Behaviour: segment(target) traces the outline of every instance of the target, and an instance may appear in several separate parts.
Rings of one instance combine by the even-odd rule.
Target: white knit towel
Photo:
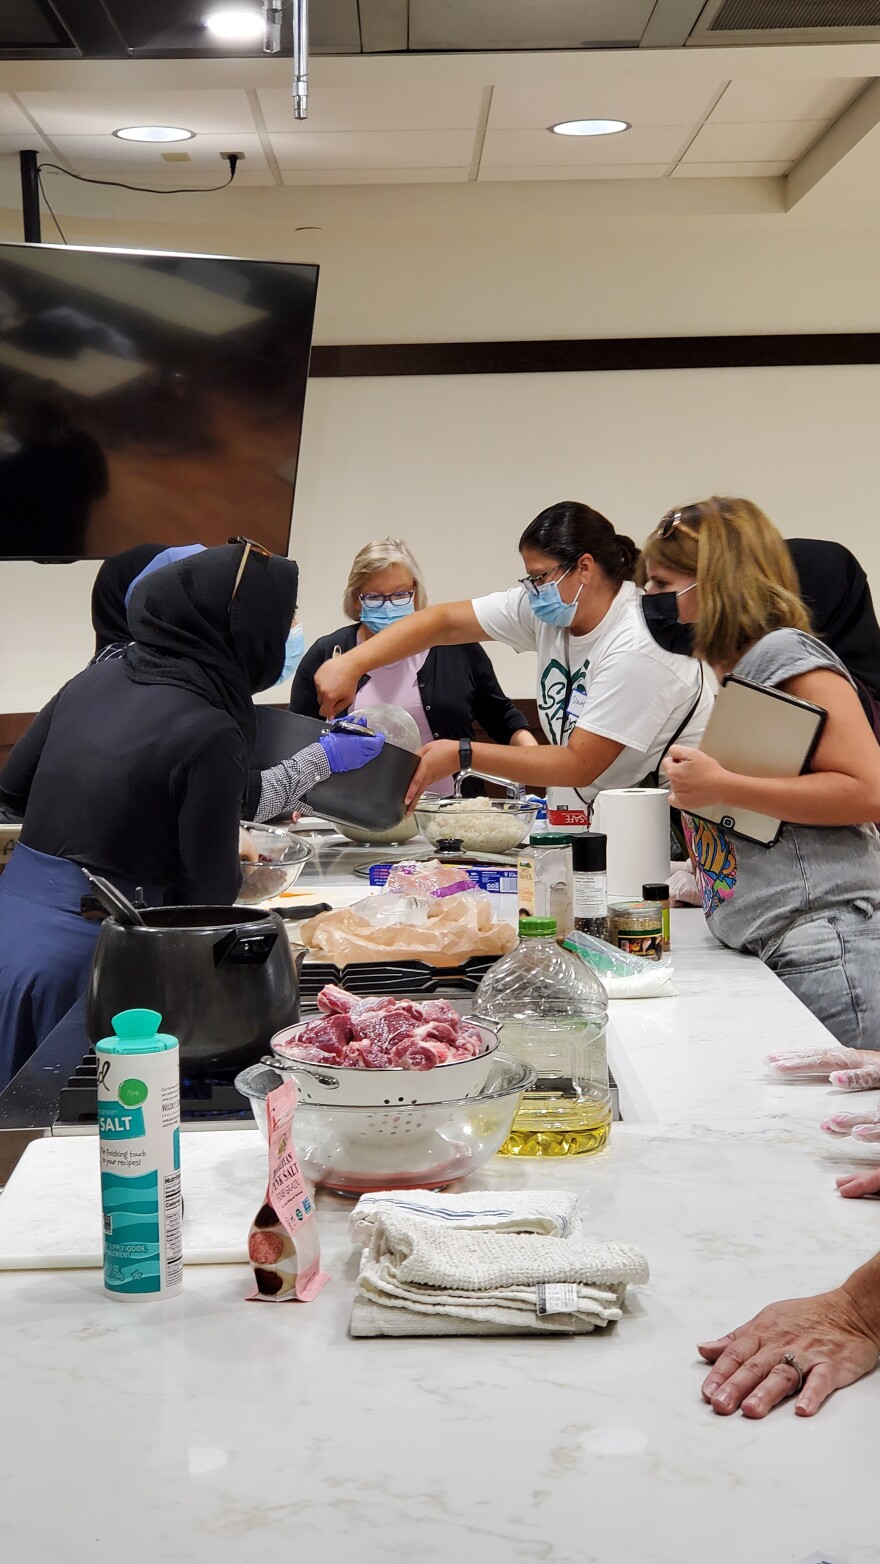
[[[389,1211],[363,1254],[350,1326],[352,1335],[578,1333],[620,1319],[626,1285],[647,1282],[649,1269],[641,1252],[627,1245],[586,1243],[581,1236],[567,1239],[540,1235],[446,1229],[433,1220],[405,1212]]]
[[[462,1194],[414,1190],[410,1191],[382,1191],[362,1196],[353,1210],[350,1227],[352,1242],[365,1248],[369,1245],[377,1229],[383,1226],[389,1213],[402,1213],[424,1218],[450,1229],[539,1233],[566,1238],[580,1233],[582,1225],[577,1195],[570,1192],[546,1190],[490,1192],[478,1191]]]

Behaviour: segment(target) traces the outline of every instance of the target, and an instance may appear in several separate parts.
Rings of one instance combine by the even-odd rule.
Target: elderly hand
[[[323,663],[315,672],[314,681],[319,703],[321,716],[326,719],[332,718],[349,709],[357,691],[358,674],[351,664],[351,653],[345,653]]]
[[[852,1091],[880,1089],[880,1052],[856,1049],[829,1041],[828,1046],[804,1052],[790,1051],[773,1053],[767,1056],[768,1062],[774,1072],[790,1082],[812,1077],[827,1078],[841,1090]]]
[[[716,760],[700,751],[683,745],[673,745],[661,764],[661,768],[671,784],[670,803],[675,807],[687,811],[719,805],[724,801],[727,772]]]
[[[421,795],[432,783],[455,774],[459,769],[459,746],[456,740],[439,740],[430,742],[417,752],[420,758],[420,765],[412,780],[406,796],[407,814],[412,813]]]
[[[795,1411],[800,1416],[813,1416],[834,1389],[844,1388],[872,1370],[880,1357],[880,1341],[844,1287],[810,1298],[789,1300],[769,1305],[747,1324],[719,1340],[701,1344],[698,1349],[703,1358],[715,1365],[702,1385],[702,1395],[717,1414],[728,1415],[741,1408],[744,1417],[760,1418],[797,1391],[797,1370],[782,1361],[786,1352],[794,1355],[805,1381],[796,1398]]]

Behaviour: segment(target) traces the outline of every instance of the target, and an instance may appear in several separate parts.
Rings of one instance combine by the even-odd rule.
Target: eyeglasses
[[[686,524],[684,518],[689,515],[693,521],[699,518],[696,513],[696,507],[685,507],[684,509],[668,513],[664,516],[656,529],[656,536],[661,540],[666,541],[678,527],[683,533],[694,540],[698,540],[698,533]]]
[[[260,543],[242,536],[235,536],[227,539],[228,545],[241,545],[243,549],[242,556],[230,598],[230,609],[234,602],[241,583],[250,554],[254,553],[261,557],[272,558],[271,552]]]
[[[378,593],[364,593],[358,594],[359,600],[364,607],[371,609],[381,608],[387,601],[394,606],[401,607],[409,605],[414,600],[415,588],[406,590],[401,590],[386,594]]]
[[[558,578],[561,582],[573,567],[564,567],[560,564],[545,571],[518,579],[518,583],[531,595],[537,595],[541,587],[559,570],[563,570],[563,575]]]

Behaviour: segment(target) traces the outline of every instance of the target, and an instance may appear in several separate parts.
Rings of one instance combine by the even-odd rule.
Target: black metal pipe
[[[40,243],[42,238],[41,227],[40,193],[38,169],[39,154],[32,150],[23,150],[19,152],[21,183],[24,240],[30,243]]]

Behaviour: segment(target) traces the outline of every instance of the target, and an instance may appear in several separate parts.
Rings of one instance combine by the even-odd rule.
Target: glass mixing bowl
[[[292,1127],[299,1161],[307,1181],[353,1198],[374,1190],[418,1188],[437,1189],[474,1172],[494,1154],[506,1140],[524,1092],[534,1085],[536,1074],[527,1064],[496,1054],[483,1090],[475,1096],[445,1103],[375,1108],[299,1102]],[[256,1123],[266,1137],[266,1096],[287,1078],[287,1073],[261,1063],[250,1067],[236,1077],[235,1087],[250,1100]]]
[[[241,827],[241,845],[240,860],[242,876],[242,883],[237,902],[243,905],[254,905],[285,894],[299,878],[306,863],[312,855],[311,849],[287,828],[244,822]]]
[[[464,852],[503,854],[515,850],[528,836],[537,817],[538,804],[511,799],[433,797],[425,794],[415,808],[415,818],[422,834],[433,847],[443,840],[458,840]]]

